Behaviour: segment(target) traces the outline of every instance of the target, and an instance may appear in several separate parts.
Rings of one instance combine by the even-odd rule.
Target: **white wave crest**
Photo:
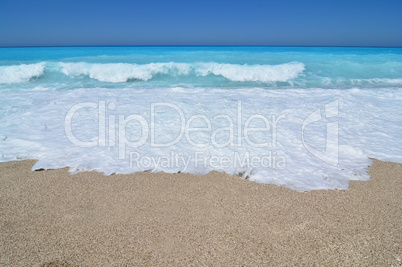
[[[130,80],[139,80],[148,81],[158,74],[181,76],[188,75],[192,72],[198,76],[204,76],[211,75],[222,76],[229,80],[243,82],[247,81],[266,82],[285,82],[295,78],[305,69],[304,63],[294,62],[277,65],[250,65],[226,64],[213,62],[205,63],[177,63],[173,62],[165,63],[136,64],[122,63],[95,64],[80,62],[82,63],[60,63],[62,72],[69,76],[86,76],[104,82],[108,82],[117,83],[126,82]]]
[[[126,82],[133,79],[146,81],[151,79],[155,74],[166,74],[170,73],[176,75],[187,75],[190,70],[189,64],[181,63],[175,63],[172,62],[168,63],[154,63],[139,65],[140,64],[117,63],[101,64],[79,63],[60,63],[63,73],[70,76],[80,76],[84,75],[102,82],[110,82],[115,83]]]
[[[201,63],[197,69],[197,73],[202,76],[205,76],[210,74],[219,75],[233,81],[246,82],[244,81],[267,82],[285,82],[292,79],[296,78],[300,73],[304,71],[305,67],[303,63],[297,62],[288,63],[277,65],[245,65],[231,64],[209,63]]]
[[[26,64],[6,66],[0,66],[0,84],[6,84],[21,83],[28,82],[32,79],[40,76],[44,74],[45,62],[33,64]]]

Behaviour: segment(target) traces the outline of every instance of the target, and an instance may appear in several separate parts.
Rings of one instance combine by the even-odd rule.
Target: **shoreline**
[[[370,181],[350,181],[349,190],[322,190],[301,192],[274,185],[255,183],[222,173],[214,172],[201,176],[188,174],[140,173],[107,176],[96,172],[85,172],[72,175],[65,169],[38,171],[30,171],[35,161],[31,160],[0,163],[0,192],[1,210],[0,265],[28,265],[43,266],[66,265],[162,265],[166,264],[189,265],[243,265],[313,265],[397,265],[402,263],[402,197],[402,164],[373,160],[373,164],[369,167]]]

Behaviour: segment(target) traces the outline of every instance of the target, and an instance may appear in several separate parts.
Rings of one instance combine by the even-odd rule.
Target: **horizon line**
[[[345,48],[402,48],[402,46],[371,46],[349,45],[318,45],[26,45],[8,46],[4,46],[0,45],[0,48],[24,48],[59,47],[313,47],[322,47]]]

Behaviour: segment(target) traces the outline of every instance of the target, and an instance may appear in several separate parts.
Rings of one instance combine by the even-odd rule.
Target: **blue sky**
[[[294,1],[290,0],[266,1],[248,0],[244,1],[234,0],[229,1],[191,0],[163,0],[134,1],[114,0],[80,1],[72,0],[0,0],[0,46],[105,45],[283,45],[316,46],[402,46],[402,0],[367,0],[363,1],[353,0],[339,0],[335,1],[315,0]]]

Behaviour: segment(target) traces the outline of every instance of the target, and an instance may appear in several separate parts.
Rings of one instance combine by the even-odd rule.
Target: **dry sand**
[[[402,259],[401,241],[402,227],[402,164],[375,161],[369,171],[372,177],[368,182],[352,182],[348,191],[331,190],[306,192],[302,193],[271,185],[259,184],[216,172],[203,176],[183,174],[157,174],[143,173],[106,176],[93,172],[70,175],[66,169],[31,172],[34,161],[0,163],[0,265],[14,266],[39,265],[49,266],[90,265],[118,265],[122,266],[175,264],[180,265],[313,265],[400,266]]]

